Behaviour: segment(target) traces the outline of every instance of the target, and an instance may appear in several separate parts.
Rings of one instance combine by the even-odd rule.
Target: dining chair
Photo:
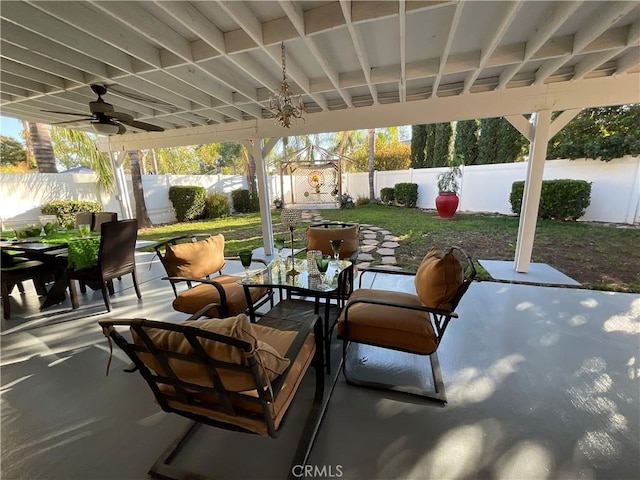
[[[46,288],[44,280],[49,273],[43,262],[36,260],[17,259],[5,252],[2,252],[1,280],[0,278],[3,315],[6,320],[10,317],[11,309],[10,298],[12,290],[17,287],[20,294],[24,294],[25,292],[22,282],[32,279],[38,295],[46,295]]]
[[[239,276],[223,274],[227,260],[239,260],[238,256],[224,256],[225,240],[224,235],[190,234],[166,240],[155,245],[154,248],[167,274],[163,279],[169,281],[175,297],[172,304],[174,309],[184,313],[193,314],[209,303],[211,307],[205,314],[210,317],[225,317],[247,312],[248,306],[243,287],[238,284]],[[270,301],[273,308],[273,290],[269,288],[256,288],[251,290],[251,300],[255,309]],[[253,258],[252,262],[267,264],[263,260]]]
[[[198,319],[210,306],[206,306],[186,321],[178,323],[140,319],[119,319],[98,321],[105,335],[126,353],[136,367],[127,371],[138,371],[147,383],[161,409],[192,420],[184,431],[162,454],[148,472],[154,478],[170,479],[205,478],[201,475],[186,471],[172,463],[180,452],[186,448],[196,429],[204,425],[254,435],[277,438],[283,429],[289,408],[301,401],[311,404],[299,437],[292,447],[293,457],[287,478],[293,478],[294,467],[303,468],[306,464],[324,412],[322,405],[324,389],[320,323],[316,317],[304,322],[278,322],[268,325],[250,323],[245,313],[225,319]],[[302,381],[312,364],[315,371],[315,390],[312,403],[306,395],[297,395]],[[118,326],[128,328],[131,340],[117,331]],[[211,462],[209,467],[215,470],[215,463]]]
[[[99,232],[103,223],[108,222],[117,221],[117,212],[97,212],[93,214],[93,220],[91,228],[92,232],[93,231]]]
[[[96,266],[77,270],[71,268],[67,269],[72,307],[78,309],[78,298],[73,279],[90,285],[94,284],[101,290],[106,309],[111,312],[111,305],[109,296],[114,294],[112,280],[128,274],[132,275],[133,283],[137,297],[142,298],[137,281],[135,259],[135,246],[137,237],[138,223],[136,219],[102,223],[100,241]]]
[[[451,320],[458,317],[455,309],[476,275],[476,270],[470,257],[461,248],[453,247],[447,251],[434,247],[428,251],[416,273],[372,268],[363,271],[361,275],[380,272],[390,275],[414,276],[415,294],[391,288],[383,289],[359,288],[351,295],[338,320],[337,337],[342,340],[343,372],[347,383],[366,387],[393,390],[415,395],[443,403],[447,401],[437,353],[445,332]],[[362,344],[419,355],[429,356],[433,381],[433,391],[424,389],[418,390],[383,382],[384,377],[396,377],[402,370],[390,356],[381,361],[375,375],[376,380],[364,380],[366,372],[376,368],[376,362],[371,359],[350,358],[348,350],[352,344]],[[348,372],[362,373],[360,379]]]
[[[89,225],[90,230],[93,226],[94,216],[94,212],[78,212],[75,216],[75,228],[78,229],[80,225]]]

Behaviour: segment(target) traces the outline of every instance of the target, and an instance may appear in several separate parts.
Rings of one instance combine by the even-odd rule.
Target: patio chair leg
[[[68,283],[69,290],[70,294],[70,298],[72,306],[72,309],[78,309],[79,307],[78,296],[74,281],[75,280],[69,280]]]
[[[137,298],[141,299],[141,295],[139,287],[137,280],[137,276],[135,270],[132,273],[133,282],[137,297]]]
[[[107,287],[106,282],[101,283],[101,290],[104,302],[106,307],[109,313],[111,310],[111,306],[109,297],[109,293]]]

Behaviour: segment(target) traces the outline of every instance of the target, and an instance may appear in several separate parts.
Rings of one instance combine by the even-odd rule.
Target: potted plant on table
[[[441,218],[452,218],[457,210],[459,203],[458,191],[460,187],[458,179],[462,176],[461,166],[463,163],[463,158],[458,154],[454,159],[449,162],[448,170],[439,174],[437,183],[439,194],[435,201],[437,211]]]

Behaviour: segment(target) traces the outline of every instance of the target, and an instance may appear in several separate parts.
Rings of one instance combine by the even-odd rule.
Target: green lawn
[[[399,264],[406,269],[415,270],[428,249],[433,245],[445,248],[451,245],[461,246],[475,259],[514,260],[518,223],[518,218],[494,215],[458,214],[452,219],[440,219],[434,211],[375,205],[363,205],[353,209],[320,211],[324,219],[369,224],[385,228],[401,239],[395,254]],[[532,262],[545,262],[588,287],[600,289],[640,292],[640,229],[579,222],[562,222],[539,220],[536,232]],[[226,240],[226,255],[235,255],[240,249],[262,247],[262,237],[259,213],[254,213],[214,220],[184,223],[143,230],[139,234],[140,239],[159,241],[187,233],[224,233]],[[273,211],[274,230],[279,234],[284,231],[279,222],[279,212]],[[298,245],[302,246],[304,227],[297,228]]]

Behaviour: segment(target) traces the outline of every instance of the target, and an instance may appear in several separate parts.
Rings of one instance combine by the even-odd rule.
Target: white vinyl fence
[[[592,182],[591,203],[582,220],[635,224],[640,223],[640,157],[626,157],[608,162],[593,160],[550,160],[545,163],[544,179],[580,179]],[[0,216],[3,228],[38,222],[41,206],[53,200],[74,200],[101,201],[106,211],[120,212],[119,203],[113,195],[104,195],[98,191],[93,174],[29,174],[0,174]],[[525,179],[527,164],[522,163],[464,166],[460,196],[460,212],[493,212],[501,214],[512,214],[509,199],[512,182]],[[248,188],[245,176],[205,175],[144,175],[142,179],[146,206],[153,224],[175,222],[175,213],[167,195],[171,185],[202,185],[209,192],[223,192],[228,194],[235,189]],[[432,169],[414,169],[399,171],[375,172],[375,192],[378,199],[382,187],[393,187],[396,183],[409,182],[418,184],[418,208],[434,209],[437,193],[437,176],[444,168]],[[364,173],[343,174],[343,191],[357,197],[369,197],[368,174]],[[291,182],[285,176],[282,193],[280,178],[274,175],[270,180],[270,198],[280,197],[289,203]],[[131,206],[136,205],[131,194]]]

